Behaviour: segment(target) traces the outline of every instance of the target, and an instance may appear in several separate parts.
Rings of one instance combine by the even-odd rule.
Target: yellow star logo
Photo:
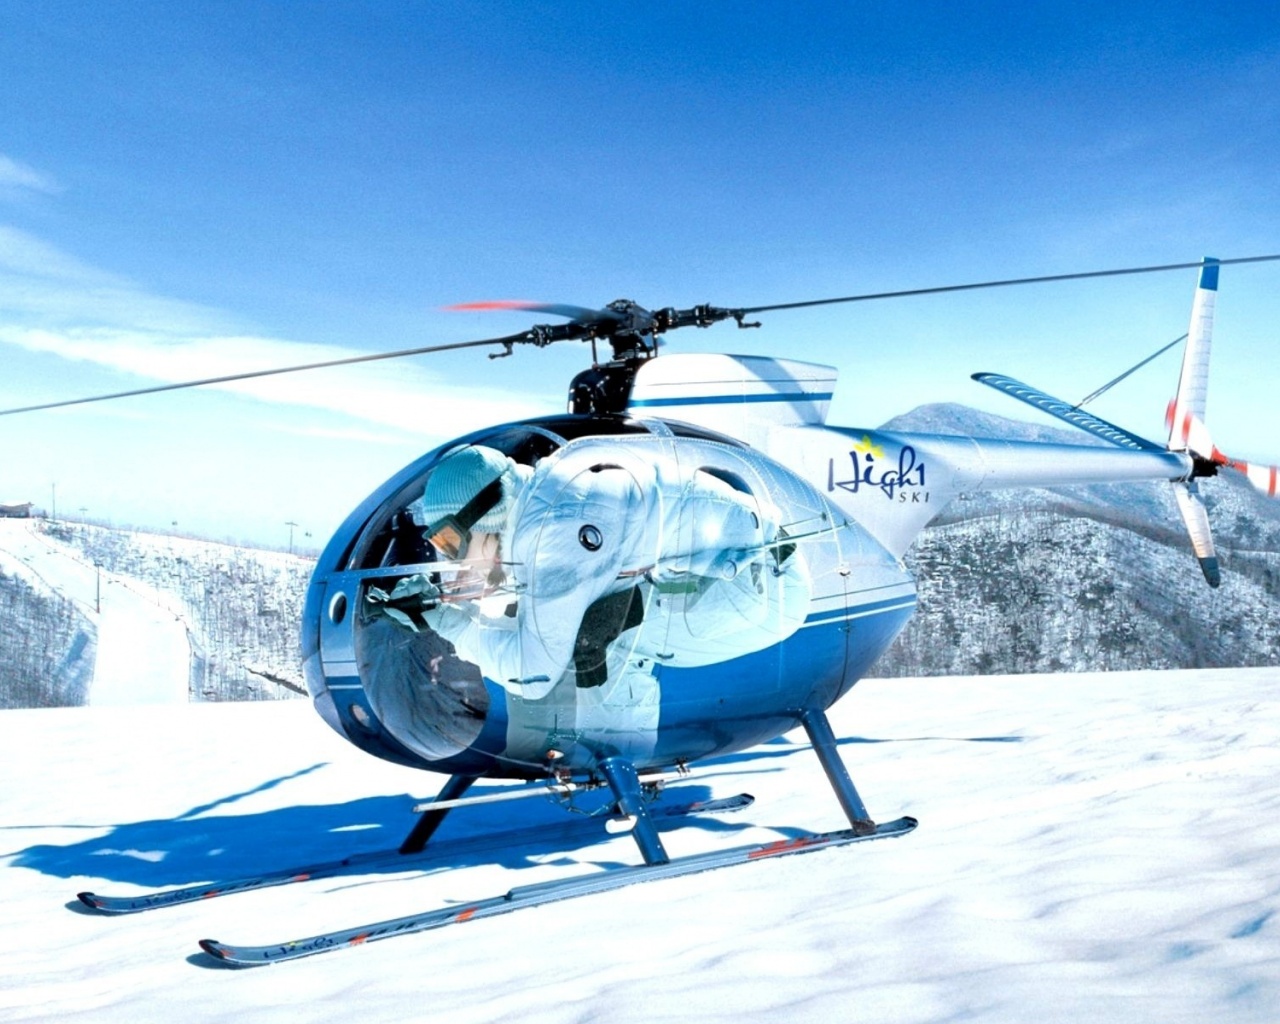
[[[853,444],[854,450],[864,454],[868,454],[876,458],[884,458],[884,451],[882,447],[875,444],[872,440],[869,435],[864,435],[862,440]]]

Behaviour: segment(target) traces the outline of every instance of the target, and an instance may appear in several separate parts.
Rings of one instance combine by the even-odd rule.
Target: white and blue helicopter
[[[658,354],[658,337],[677,328],[736,321],[770,311],[888,296],[859,296],[763,307],[646,310],[627,300],[600,309],[521,303],[473,304],[561,316],[568,320],[504,337],[344,360],[382,359],[452,348],[584,341],[612,348],[570,385],[567,413],[483,429],[433,450],[394,476],[357,507],[323,550],[310,583],[302,627],[302,655],[309,692],[319,715],[340,735],[374,757],[449,776],[401,845],[400,856],[420,853],[452,808],[542,793],[567,800],[583,788],[604,790],[609,828],[634,837],[642,864],[522,889],[485,901],[271,946],[242,947],[204,939],[208,954],[236,965],[271,962],[627,884],[753,860],[906,834],[916,820],[874,821],[842,762],[826,711],[854,686],[906,625],[916,607],[916,587],[901,559],[924,527],[963,491],[1145,480],[1170,482],[1206,582],[1217,587],[1220,574],[1199,482],[1225,468],[1241,472],[1264,494],[1277,496],[1277,468],[1239,463],[1215,448],[1204,420],[1215,293],[1222,264],[1280,259],[1268,256],[922,289],[907,294],[1197,267],[1199,276],[1167,438],[1151,442],[1007,376],[985,373],[974,378],[1106,442],[1072,445],[844,428],[825,422],[838,373],[832,367],[756,356]],[[694,762],[751,747],[802,726],[848,819],[848,829],[672,860],[662,843],[660,791]],[[292,872],[130,899],[80,894],[92,908],[115,914],[296,879]],[[481,779],[525,780],[529,785],[469,798],[468,788]],[[236,378],[124,392],[129,395]]]

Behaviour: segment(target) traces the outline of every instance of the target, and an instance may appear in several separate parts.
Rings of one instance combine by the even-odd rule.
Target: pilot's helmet
[[[422,496],[407,507],[415,522],[429,530],[447,517],[456,516],[496,481],[501,482],[490,500],[485,500],[474,511],[476,518],[466,525],[467,529],[483,533],[498,533],[502,531],[524,481],[516,463],[498,450],[483,445],[472,445],[450,453],[431,470]]]

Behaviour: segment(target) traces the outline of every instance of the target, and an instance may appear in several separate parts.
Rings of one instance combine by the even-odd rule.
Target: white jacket
[[[645,581],[660,591],[701,590],[697,638],[682,623],[678,629],[641,629],[650,647],[692,650],[708,636],[737,636],[730,650],[740,654],[778,641],[778,627],[763,630],[748,604],[770,602],[768,587],[760,582],[761,565],[774,558],[764,546],[777,539],[778,515],[767,495],[752,495],[695,466],[682,465],[672,453],[655,456],[655,441],[649,438],[582,438],[540,462],[516,501],[502,539],[502,557],[516,601],[514,617],[506,613],[511,599],[441,604],[425,614],[429,625],[454,644],[459,656],[478,665],[485,676],[515,694],[534,700],[546,695],[570,667],[584,613],[597,599]],[[803,599],[773,603],[787,605],[788,633],[802,622],[808,599],[807,581],[802,581]]]

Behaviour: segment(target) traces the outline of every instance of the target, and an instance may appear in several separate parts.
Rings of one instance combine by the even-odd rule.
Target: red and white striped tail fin
[[[1259,492],[1273,499],[1280,494],[1280,469],[1274,466],[1256,465],[1233,459],[1215,447],[1204,419],[1206,403],[1209,362],[1219,269],[1217,261],[1205,258],[1195,295],[1177,395],[1169,404],[1166,415],[1170,450],[1186,452],[1195,459],[1195,476],[1212,476],[1218,466],[1241,472]],[[1173,482],[1175,497],[1206,580],[1214,587],[1219,586],[1220,574],[1207,512],[1194,479]]]
[[[1204,421],[1206,405],[1209,366],[1219,267],[1216,260],[1205,258],[1195,293],[1177,393],[1167,408],[1166,419],[1169,430],[1168,448],[1172,451],[1187,452],[1202,465],[1218,454]],[[1206,508],[1194,478],[1172,483],[1177,504],[1205,579],[1211,587],[1218,587],[1221,581],[1220,570]]]
[[[1195,458],[1241,472],[1254,488],[1267,497],[1280,497],[1280,469],[1274,466],[1253,464],[1231,458],[1215,446],[1204,420],[1212,333],[1218,283],[1219,264],[1214,260],[1205,258],[1195,295],[1177,395],[1170,401],[1166,414],[1170,450],[1188,452]]]
[[[1178,390],[1167,411],[1167,419],[1170,431],[1168,444],[1171,450],[1190,451],[1207,458],[1212,446],[1197,450],[1195,442],[1205,443],[1209,439],[1204,424],[1214,315],[1218,282],[1219,265],[1216,260],[1205,258],[1194,299]]]

